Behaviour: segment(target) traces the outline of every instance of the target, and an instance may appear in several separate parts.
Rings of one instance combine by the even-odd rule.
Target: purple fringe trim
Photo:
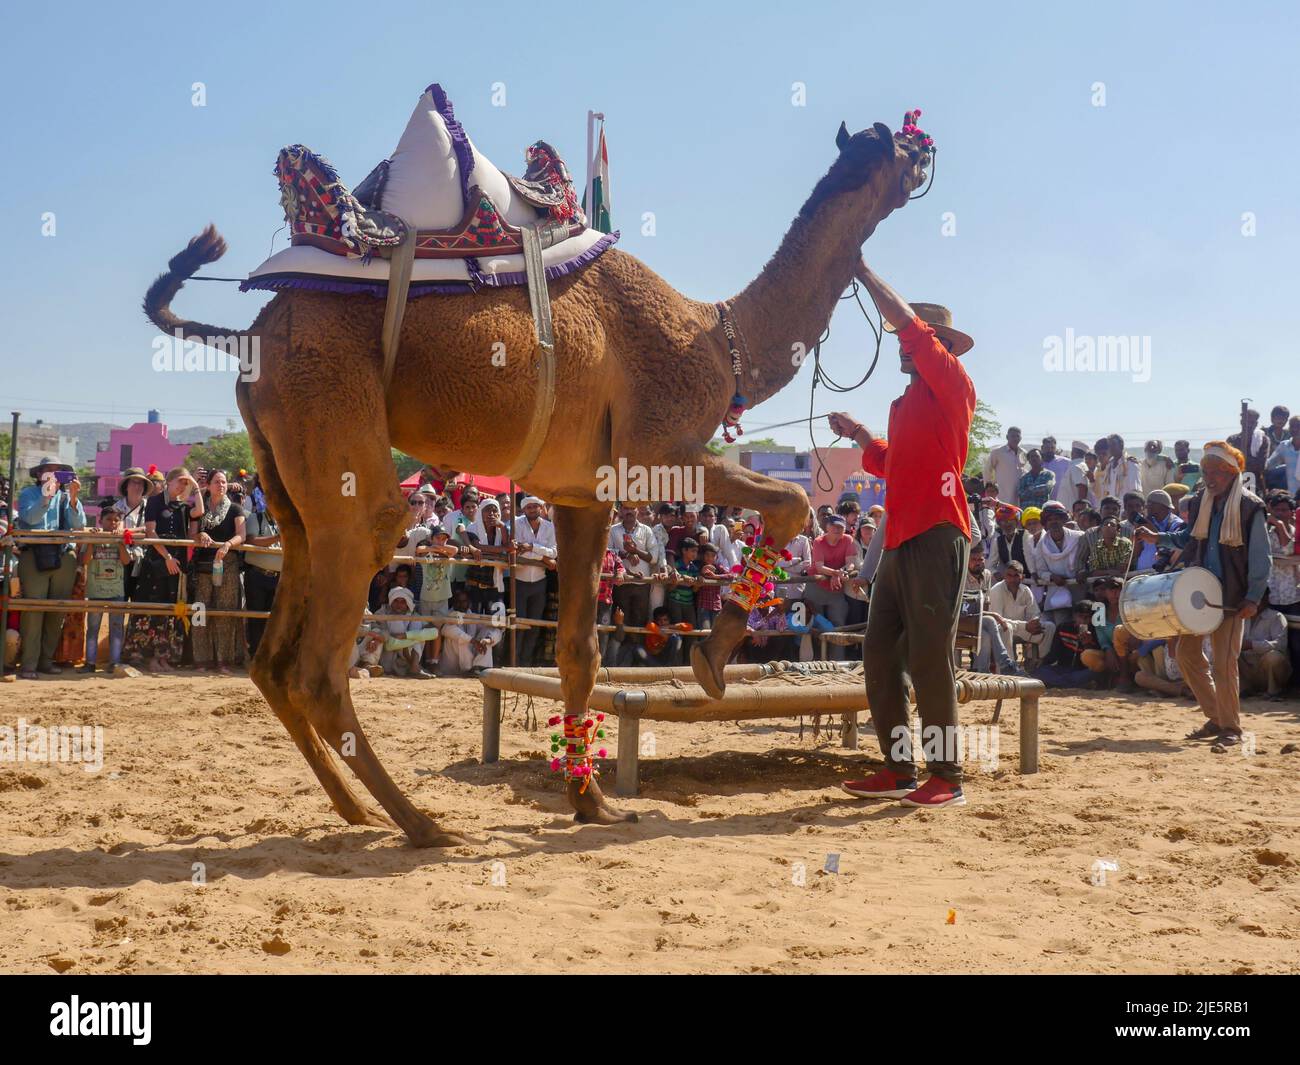
[[[474,168],[473,154],[463,128],[455,117],[452,104],[439,84],[435,83],[430,85],[426,91],[432,94],[437,111],[443,119],[450,135],[457,160],[462,194],[462,209],[468,208],[469,201],[470,176]]]
[[[620,238],[621,231],[615,231],[602,237],[586,251],[571,259],[545,268],[546,280],[554,280],[576,271],[595,259]],[[487,287],[503,287],[527,284],[526,270],[516,272],[481,275],[481,284]]]
[[[387,282],[350,281],[319,275],[295,274],[274,274],[246,280],[240,283],[240,291],[264,290],[273,291],[291,289],[352,294],[367,294],[378,297],[387,297]],[[482,287],[505,287],[525,284],[528,278],[525,271],[497,274],[484,274],[474,271],[469,282],[411,282],[409,299],[432,294],[467,294],[474,290],[475,285]],[[546,267],[547,280],[554,280],[575,272],[595,259],[620,238],[620,231],[604,236],[584,252],[567,261]]]

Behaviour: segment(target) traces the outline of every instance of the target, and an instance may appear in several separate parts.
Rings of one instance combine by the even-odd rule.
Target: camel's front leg
[[[559,506],[555,508],[559,588],[559,618],[556,645],[556,655],[561,677],[565,715],[586,715],[598,665],[598,641],[596,631],[597,594],[601,566],[611,520],[608,503],[589,508]],[[570,779],[566,792],[580,822],[606,825],[637,820],[636,813],[623,813],[609,806],[594,777],[587,780]]]
[[[697,479],[701,493],[708,502],[757,510],[762,517],[763,527],[758,546],[768,542],[778,552],[805,527],[809,511],[807,496],[800,487],[759,474],[735,464],[728,463],[706,451],[700,451],[692,464],[702,468],[702,477]],[[723,608],[715,620],[709,637],[695,641],[691,651],[691,663],[696,679],[712,698],[721,698],[725,690],[723,668],[746,632],[749,611],[724,595]]]

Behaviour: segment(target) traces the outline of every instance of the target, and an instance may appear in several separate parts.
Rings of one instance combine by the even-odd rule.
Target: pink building
[[[112,430],[108,443],[100,448],[95,457],[95,470],[98,498],[117,494],[120,471],[135,465],[147,472],[152,464],[165,473],[170,468],[184,463],[192,445],[169,443],[167,426],[160,422],[158,412],[151,410],[148,414],[148,421],[135,424],[128,428]]]

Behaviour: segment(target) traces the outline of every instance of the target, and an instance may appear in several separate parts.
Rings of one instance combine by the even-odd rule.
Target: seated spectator
[[[1096,648],[1097,644],[1091,629],[1091,620],[1095,605],[1091,600],[1084,599],[1074,605],[1071,618],[1057,626],[1050,649],[1033,672],[1035,677],[1051,688],[1073,688],[1096,687],[1094,672],[1083,662],[1083,654]]]
[[[774,586],[768,585],[767,594],[774,597],[760,601],[751,611],[747,621],[747,641],[743,648],[744,658],[746,662],[767,662],[789,657],[793,654],[788,648],[793,638],[786,635],[789,628],[784,602],[774,596]]]
[[[493,648],[499,644],[505,631],[502,627],[461,618],[441,623],[442,659],[442,672],[444,676],[474,676],[493,667]],[[470,595],[463,589],[454,592],[450,604],[455,615],[469,613]]]
[[[1068,617],[1074,598],[1073,590],[1079,569],[1079,548],[1085,533],[1065,527],[1068,514],[1063,504],[1053,501],[1046,504],[1040,512],[1044,533],[1030,549],[1035,584],[1041,588],[1041,609],[1050,619],[1058,623]]]
[[[400,584],[389,589],[388,602],[375,616],[381,627],[380,631],[388,637],[403,639],[423,629],[423,622],[403,620],[403,616],[414,613],[415,598],[410,589]],[[422,642],[390,649],[386,646],[379,661],[385,673],[391,676],[403,675],[427,680],[432,677],[420,665]]]
[[[361,630],[355,640],[351,652],[348,665],[348,677],[354,679],[368,678],[382,675],[383,669],[380,663],[384,648],[384,635],[368,620],[374,616],[367,607]]]
[[[1176,638],[1145,640],[1137,647],[1138,666],[1134,676],[1134,681],[1138,688],[1174,697],[1193,698],[1190,687],[1186,683],[1176,659]]]
[[[679,632],[674,631],[669,609],[665,607],[658,607],[647,627],[650,631],[644,634],[640,643],[630,640],[624,630],[624,616],[620,608],[614,610],[615,636],[620,646],[618,666],[675,666],[681,664],[683,639]]]
[[[1137,528],[1145,525],[1145,495],[1136,491],[1130,491],[1123,494],[1123,513],[1120,523],[1121,534],[1132,538]]]
[[[86,544],[81,546],[79,563],[86,568],[86,597],[88,605],[99,602],[122,603],[126,602],[125,573],[132,560],[124,539],[110,543]],[[99,633],[103,614],[107,613],[109,634],[108,639],[108,661],[103,664],[103,671],[112,675],[120,663],[124,637],[126,617],[124,613],[95,611],[92,606],[87,613],[85,635],[85,663],[79,670],[83,673],[94,673],[97,668]],[[122,532],[121,513],[113,508],[113,500],[105,500],[101,507],[98,525],[103,531],[120,537]]]
[[[1127,572],[1134,545],[1131,539],[1120,535],[1119,519],[1113,517],[1102,519],[1100,527],[1100,537],[1092,551],[1084,570],[1085,575],[1090,577],[1105,576],[1122,577]]]
[[[1240,681],[1242,694],[1264,693],[1272,701],[1281,701],[1283,691],[1292,676],[1292,666],[1287,653],[1287,625],[1283,614],[1269,606],[1266,596],[1258,612],[1245,621],[1239,665]]]
[[[1119,691],[1128,692],[1134,689],[1132,677],[1136,664],[1138,643],[1121,624],[1119,602],[1123,584],[1119,577],[1107,576],[1093,581],[1092,588],[1103,609],[1096,609],[1092,621],[1092,627],[1097,643],[1097,648],[1084,651],[1081,657],[1084,665],[1103,677]]]
[[[989,672],[991,662],[997,661],[999,674],[1024,676],[1023,672],[1010,657],[996,618],[985,610],[987,595],[991,588],[991,577],[985,566],[985,559],[982,547],[973,545],[969,551],[967,573],[964,587],[967,593],[979,593],[981,600],[981,629],[973,665],[976,672]]]
[[[1004,640],[1011,649],[1011,656],[1014,661],[1016,640],[1033,647],[1035,656],[1040,659],[1051,647],[1056,625],[1052,620],[1043,618],[1031,592],[1024,582],[1024,566],[1013,560],[1004,570],[1002,580],[992,586],[988,596],[988,610],[1002,631]]]
[[[1141,524],[1158,532],[1172,532],[1183,527],[1184,522],[1173,509],[1173,499],[1162,487],[1149,493],[1146,499],[1147,513]],[[1161,571],[1168,567],[1171,549],[1156,548],[1156,545],[1143,542],[1138,550],[1138,555],[1133,564],[1133,568],[1137,570],[1153,569]]]
[[[1008,563],[1013,560],[1019,562],[1028,576],[1030,570],[1026,550],[1026,535],[1020,523],[1021,511],[1014,506],[1002,504],[994,511],[997,530],[993,537],[990,550],[992,562],[991,571],[995,579],[1001,578]]]

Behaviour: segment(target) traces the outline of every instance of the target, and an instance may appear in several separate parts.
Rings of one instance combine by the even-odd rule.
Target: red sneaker
[[[932,775],[923,786],[901,799],[902,805],[923,808],[934,808],[967,805],[961,786],[953,784],[936,775]]]
[[[841,782],[841,788],[855,797],[874,799],[891,799],[902,798],[916,791],[918,787],[915,777],[907,777],[885,768],[865,780]]]

